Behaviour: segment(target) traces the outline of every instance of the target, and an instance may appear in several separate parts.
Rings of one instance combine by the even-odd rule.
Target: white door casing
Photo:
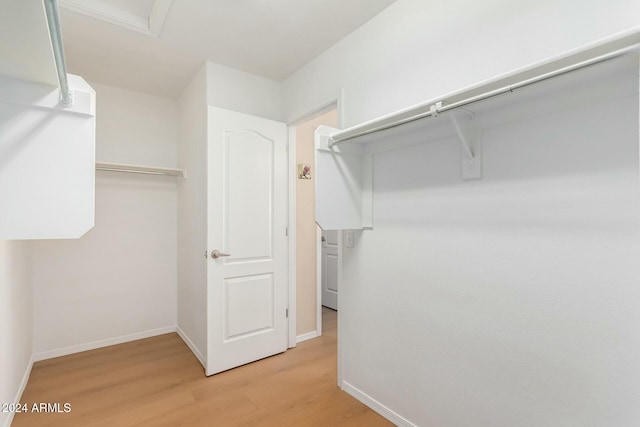
[[[286,155],[287,127],[282,123],[209,106],[208,116],[208,227],[207,340],[208,344],[206,374],[210,375],[282,352],[287,349],[288,254],[287,249],[287,159]],[[214,259],[210,254],[215,250],[228,255]]]
[[[339,309],[338,308],[338,231],[334,230],[322,231],[322,272],[321,276],[322,296],[322,305],[335,310]]]

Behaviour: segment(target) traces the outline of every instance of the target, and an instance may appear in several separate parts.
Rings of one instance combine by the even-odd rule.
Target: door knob
[[[223,253],[218,250],[213,250],[211,253],[211,258],[216,259],[222,257],[231,256],[231,254],[229,254]]]

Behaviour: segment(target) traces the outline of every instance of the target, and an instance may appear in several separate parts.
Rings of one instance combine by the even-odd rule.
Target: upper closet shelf
[[[603,42],[516,72],[487,81],[344,130],[319,129],[316,133],[316,216],[318,224],[325,230],[374,228],[374,185],[381,185],[374,178],[374,161],[377,153],[428,142],[450,140],[460,145],[460,174],[463,181],[483,179],[483,141],[492,129],[534,118],[544,118],[565,111],[578,110],[590,105],[605,105],[613,100],[638,96],[638,79],[640,40],[640,28]]]
[[[442,113],[454,110],[464,110],[466,106],[504,94],[512,93],[519,89],[599,63],[625,54],[640,48],[640,27],[593,45],[572,51],[560,57],[553,58],[544,62],[501,76],[480,83],[460,90],[360,124],[334,133],[329,138],[329,147],[351,141],[367,142],[363,137],[371,134],[390,129],[428,117],[437,117]],[[456,133],[460,136],[466,152],[471,155],[468,145],[456,124],[452,123]]]
[[[145,166],[125,164],[97,162],[95,166],[95,170],[104,171],[130,173],[140,174],[174,176],[181,178],[186,178],[186,172],[181,169],[158,167]]]

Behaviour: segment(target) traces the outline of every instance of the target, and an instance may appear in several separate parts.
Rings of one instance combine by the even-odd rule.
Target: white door
[[[338,310],[338,231],[334,230],[322,231],[322,284],[322,305],[330,308],[334,310]]]
[[[207,334],[208,338],[206,375],[210,375],[285,351],[287,347],[287,303],[288,299],[287,256],[287,169],[286,156],[287,128],[285,124],[235,112],[209,107],[208,122],[208,249]],[[217,250],[221,256],[211,255]]]

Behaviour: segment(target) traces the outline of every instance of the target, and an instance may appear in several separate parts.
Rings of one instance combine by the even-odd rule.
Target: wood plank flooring
[[[323,311],[323,336],[303,343],[284,353],[207,378],[200,364],[177,334],[165,335],[44,361],[35,364],[21,402],[32,408],[33,403],[59,403],[62,411],[65,403],[71,404],[71,412],[31,412],[16,414],[12,426],[66,426],[123,426],[218,426],[222,427],[259,426],[297,427],[352,426],[373,427],[394,425],[338,388],[336,371],[337,315],[326,307]]]

